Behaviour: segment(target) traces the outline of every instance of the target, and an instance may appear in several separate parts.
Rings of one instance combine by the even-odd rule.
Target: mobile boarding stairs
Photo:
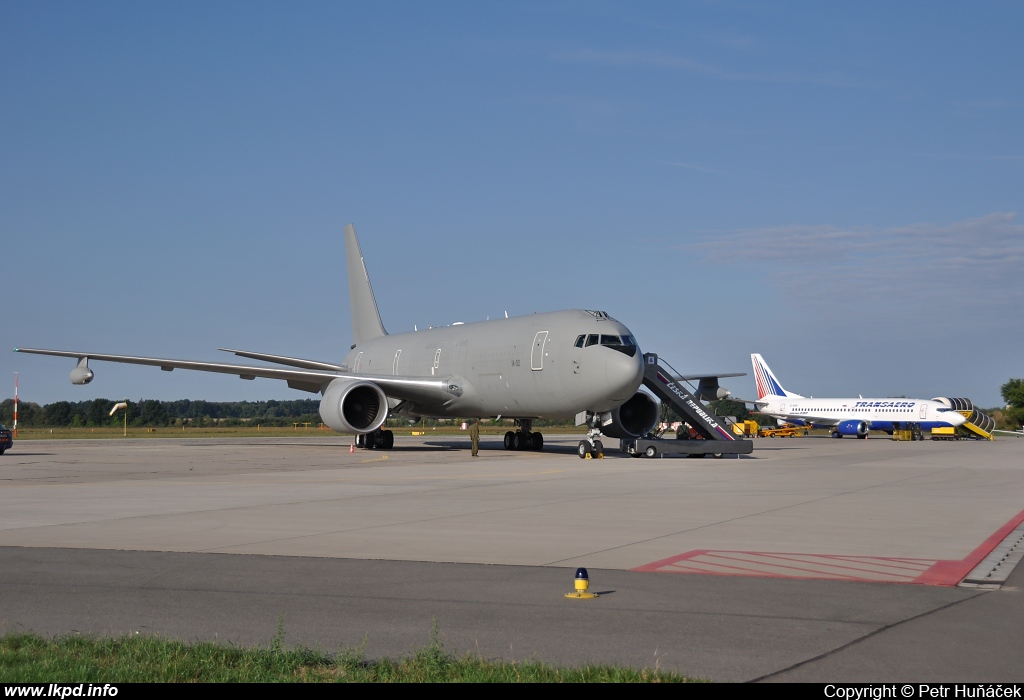
[[[753,448],[753,442],[736,436],[722,417],[713,414],[688,388],[678,373],[665,363],[660,363],[657,354],[647,352],[644,356],[644,374],[643,383],[658,399],[667,404],[696,431],[698,437],[694,439],[664,439],[651,436],[620,440],[620,448],[633,456],[656,457],[662,455],[714,456],[750,454]],[[703,378],[696,393],[712,401],[711,391],[706,390]],[[717,391],[717,378],[712,389]]]

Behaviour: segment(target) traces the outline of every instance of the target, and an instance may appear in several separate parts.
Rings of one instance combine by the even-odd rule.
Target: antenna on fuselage
[[[504,315],[506,319],[508,318],[508,314],[507,310],[505,310]]]

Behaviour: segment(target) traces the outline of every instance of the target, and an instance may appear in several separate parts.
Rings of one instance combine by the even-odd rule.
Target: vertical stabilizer
[[[751,355],[752,364],[758,391],[758,400],[768,396],[776,396],[798,398],[804,398],[801,396],[791,392],[787,392],[781,385],[761,356],[762,355],[756,353]]]
[[[386,335],[377,307],[363,257],[353,225],[349,224],[345,228],[345,240],[348,280],[351,308],[351,316],[353,332],[353,342],[357,345],[367,340]]]

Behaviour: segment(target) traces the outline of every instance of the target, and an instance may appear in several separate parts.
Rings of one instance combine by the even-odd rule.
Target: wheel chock
[[[576,571],[574,580],[575,586],[574,592],[566,593],[564,597],[572,599],[588,599],[598,597],[598,594],[588,592],[589,586],[589,576],[586,568],[580,566]]]
[[[589,452],[587,452],[583,458],[587,460],[592,459],[591,453]]]
[[[597,454],[597,459],[604,459],[604,454],[605,453],[601,452]]]

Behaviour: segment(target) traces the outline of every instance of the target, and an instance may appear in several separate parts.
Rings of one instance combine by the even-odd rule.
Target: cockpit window
[[[624,335],[622,338],[623,345],[632,346],[636,346],[637,344],[635,340],[632,336],[628,335]]]
[[[586,345],[587,347],[598,344],[599,335],[595,334],[590,334],[587,336]]]
[[[620,337],[616,335],[603,335],[602,333],[600,341],[601,345],[622,345]]]
[[[576,346],[574,347],[580,348],[584,347],[585,335],[579,335],[576,340],[574,345]]]

